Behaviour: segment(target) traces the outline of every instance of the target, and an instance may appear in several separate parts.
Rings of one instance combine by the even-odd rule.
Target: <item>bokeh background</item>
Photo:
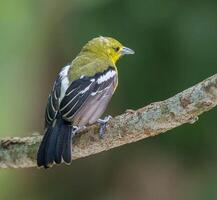
[[[136,109],[152,102],[165,99],[216,73],[217,65],[217,0],[200,1],[190,0],[91,0],[37,0],[0,0],[0,137],[11,136],[26,136],[35,131],[42,132],[44,120],[44,111],[49,91],[58,71],[73,59],[84,44],[90,39],[97,36],[112,36],[136,51],[136,55],[125,57],[119,61],[119,88],[114,96],[107,112],[114,116],[121,113],[127,109]],[[217,199],[217,109],[213,110],[202,115],[195,124],[182,126],[167,133],[86,158],[74,161],[71,166],[64,166],[55,167],[49,170],[27,169],[12,169],[0,170],[0,200],[11,200],[15,199],[28,200],[86,199],[91,200],[159,200],[190,200]]]

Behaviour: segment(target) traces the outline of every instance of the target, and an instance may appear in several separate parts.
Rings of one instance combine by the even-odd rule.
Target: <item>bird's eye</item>
[[[117,53],[120,49],[120,47],[114,47],[114,49]]]

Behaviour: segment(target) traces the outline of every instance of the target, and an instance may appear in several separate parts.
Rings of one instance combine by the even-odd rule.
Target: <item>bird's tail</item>
[[[57,164],[61,163],[62,159],[67,163],[71,163],[72,138],[72,134],[73,128],[69,123],[64,120],[60,118],[54,121],[52,126],[49,126],[46,131],[42,141],[39,148],[37,156],[37,164],[39,167],[42,166],[45,168],[49,168],[55,161]]]

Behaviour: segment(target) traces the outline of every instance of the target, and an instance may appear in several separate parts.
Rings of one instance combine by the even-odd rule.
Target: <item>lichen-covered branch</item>
[[[135,111],[131,110],[126,111],[124,114],[117,116],[110,121],[103,139],[99,139],[98,131],[99,127],[96,125],[92,125],[77,135],[73,142],[73,160],[84,157],[104,151],[129,143],[162,133],[186,123],[191,123],[195,122],[200,114],[211,109],[217,105],[217,74],[182,92],[164,101],[156,102]],[[36,153],[42,138],[38,133],[31,136],[22,138],[18,137],[0,139],[0,168],[15,168],[36,167]]]

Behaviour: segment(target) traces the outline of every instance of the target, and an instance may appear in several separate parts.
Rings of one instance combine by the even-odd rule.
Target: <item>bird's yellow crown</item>
[[[89,41],[82,49],[81,53],[86,53],[84,52],[93,53],[97,55],[97,56],[105,58],[110,60],[115,64],[120,57],[125,54],[133,54],[134,52],[130,49],[126,47],[123,46],[120,42],[113,38],[109,37],[104,37],[100,36]]]

